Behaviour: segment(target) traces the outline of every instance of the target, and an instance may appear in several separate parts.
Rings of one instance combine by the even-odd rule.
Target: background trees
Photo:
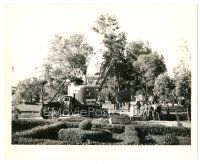
[[[13,100],[15,104],[19,102],[24,102],[22,101],[32,104],[34,102],[39,102],[42,97],[41,98],[42,87],[44,82],[41,80],[35,77],[31,78],[29,78],[19,82],[19,85],[18,83],[16,94],[14,96],[14,100]]]

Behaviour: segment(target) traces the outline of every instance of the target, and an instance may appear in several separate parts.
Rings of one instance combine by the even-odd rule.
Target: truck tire
[[[47,119],[51,118],[51,111],[46,107],[42,107],[40,111],[40,115],[43,119]]]

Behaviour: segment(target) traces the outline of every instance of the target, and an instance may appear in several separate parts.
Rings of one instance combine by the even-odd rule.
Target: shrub
[[[24,119],[20,119],[18,120],[12,120],[12,133],[19,131],[21,131],[25,130],[30,129],[37,126],[42,126],[49,123],[49,122],[46,121],[48,120],[38,120]]]
[[[62,128],[74,128],[79,126],[79,123],[71,122],[68,123],[64,122],[59,122],[54,124],[48,125],[40,126],[33,128],[32,129],[20,132],[17,132],[13,134],[16,137],[33,138],[42,139],[57,139],[58,137],[58,131]]]
[[[109,124],[109,120],[106,118],[101,118],[103,117],[96,119],[95,118],[92,122],[92,124]]]
[[[18,137],[12,137],[12,144],[16,144],[27,145],[57,145],[66,144],[63,142],[58,140],[42,139],[26,138],[21,137],[17,138]]]
[[[135,125],[135,127],[136,131],[137,131],[142,134],[160,135],[164,135],[166,134],[173,133],[177,136],[190,136],[191,134],[191,130],[190,128],[182,127],[170,127],[161,125],[157,125],[143,124],[137,124],[139,125]]]
[[[140,144],[149,145],[155,145],[156,144],[156,140],[154,139],[149,135],[148,135],[144,137],[143,144],[141,141]]]
[[[112,124],[130,124],[131,123],[130,120],[129,116],[124,114],[120,114],[122,115],[113,115],[110,117],[112,122]]]
[[[111,141],[112,139],[112,133],[109,131],[98,131],[86,130],[82,130],[74,128],[71,128],[67,129],[61,129],[58,133],[58,138],[68,144],[76,145],[78,144],[82,144],[89,140],[91,141],[102,142],[107,141]]]
[[[92,129],[97,131],[102,129],[103,130],[108,130],[112,132],[113,133],[121,134],[122,133],[125,131],[125,126],[124,125],[120,125],[112,124],[114,125],[105,124],[101,124],[95,123],[93,124],[92,125]]]
[[[79,124],[79,128],[83,130],[91,130],[92,126],[91,120],[86,119],[88,120],[84,120]]]
[[[131,126],[126,126],[125,129],[124,144],[131,145],[138,145],[139,143],[139,139],[137,135],[137,131],[136,131],[134,126],[130,125]]]
[[[175,134],[165,134],[158,142],[159,145],[178,145],[179,143],[179,142]]]

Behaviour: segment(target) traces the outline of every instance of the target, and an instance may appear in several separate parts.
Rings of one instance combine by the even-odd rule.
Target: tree
[[[80,77],[87,74],[87,65],[89,61],[90,57],[93,53],[93,49],[85,40],[83,35],[74,34],[69,37],[69,40],[68,38],[64,38],[61,36],[56,35],[54,39],[52,40],[51,45],[51,51],[53,53],[49,56],[48,61],[50,64],[54,64],[54,70],[59,72],[60,71],[61,71],[75,77],[79,76]]]
[[[121,67],[122,63],[126,63],[125,54],[126,39],[126,35],[125,33],[120,31],[119,23],[118,23],[116,18],[115,16],[107,15],[100,15],[96,22],[92,28],[92,30],[99,34],[102,38],[102,42],[104,46],[103,57],[103,63],[101,64],[100,71],[100,75],[99,79],[103,81],[98,81],[99,83],[103,83],[108,82],[108,79],[114,81],[115,91],[115,93],[119,92],[121,88],[122,85],[120,83],[121,79],[123,79],[123,75],[121,71],[118,70],[122,70]]]
[[[163,56],[159,56],[158,53],[155,52],[148,55],[140,55],[137,60],[133,64],[136,74],[136,80],[138,85],[136,86],[139,92],[143,94],[145,96],[145,100],[147,100],[148,96],[153,93],[153,90],[156,77],[160,74],[165,72],[166,70],[166,65],[165,65]]]
[[[175,92],[179,99],[184,99],[184,103],[183,104],[186,108],[187,109],[187,113],[188,121],[191,121],[191,52],[189,44],[187,41],[184,41],[179,47],[179,51],[182,55],[177,66],[175,67],[173,71],[175,79],[175,83],[176,87]]]
[[[31,77],[33,78],[29,78],[19,82],[19,84],[17,86],[17,90],[15,96],[14,94],[14,98],[16,102],[16,103],[24,100],[24,101],[32,104],[34,102],[32,101],[38,102],[40,100],[41,96],[41,90],[43,85],[43,81],[42,81],[39,79],[35,77]]]
[[[44,64],[44,72],[45,78],[48,82],[48,86],[45,89],[50,93],[47,99],[51,99],[60,87],[63,86],[60,93],[58,96],[61,94],[67,94],[67,87],[68,83],[63,85],[63,81],[67,79],[72,83],[78,84],[82,84],[84,82],[83,80],[86,76],[87,72],[87,68],[90,58],[93,53],[93,49],[85,40],[83,35],[76,34],[72,34],[69,38],[65,38],[56,34],[55,38],[52,40],[50,50],[51,53]]]
[[[141,55],[150,55],[148,54],[152,53],[152,51],[151,47],[150,47],[148,42],[146,43],[145,43],[141,40],[137,40],[139,41],[134,41],[130,43],[129,42],[126,48],[126,53],[127,57],[132,63],[137,60],[137,58]]]
[[[153,91],[155,96],[158,96],[160,101],[162,101],[173,102],[175,97],[173,96],[173,92],[175,88],[175,86],[174,81],[170,78],[166,72],[163,73],[159,75],[158,76],[155,80],[154,87]]]
[[[177,78],[176,85],[176,95],[179,97],[184,98],[185,102],[183,105],[187,108],[187,113],[188,121],[191,121],[191,72],[189,71],[187,72],[184,73],[186,74],[182,74],[182,77],[178,79]]]

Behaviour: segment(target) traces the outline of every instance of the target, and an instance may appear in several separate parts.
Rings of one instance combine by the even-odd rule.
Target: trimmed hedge
[[[162,145],[179,145],[179,142],[175,134],[165,134],[158,142],[157,144]]]
[[[139,145],[139,139],[137,135],[137,131],[136,131],[134,126],[130,125],[131,126],[126,126],[125,129],[124,144],[129,145]]]
[[[15,137],[19,137],[28,138],[45,139],[57,139],[58,137],[58,131],[63,128],[78,128],[79,124],[80,123],[71,122],[65,123],[67,122],[59,122],[57,123],[49,125],[39,126],[38,126],[29,130],[24,131],[20,132],[17,132],[12,135]]]
[[[61,129],[58,133],[58,138],[62,141],[63,141],[68,144],[75,145],[83,144],[89,140],[99,142],[108,142],[112,140],[112,133],[109,131],[98,131],[86,130],[82,130],[74,128],[70,128],[68,129]]]
[[[80,129],[85,130],[91,130],[92,126],[91,120],[87,119],[88,120],[82,120],[84,121],[80,122],[79,127]]]
[[[126,126],[122,125],[117,124],[119,125],[113,124],[114,125],[104,124],[94,124],[96,123],[92,124],[92,129],[97,131],[100,130],[108,130],[112,132],[112,133],[116,133],[119,134],[124,133],[125,129],[125,127]]]
[[[176,135],[177,136],[191,136],[191,128],[181,127],[171,127],[160,125],[153,125],[147,124],[149,125],[143,124],[138,124],[136,125],[135,126],[135,130],[144,135],[150,134],[153,135],[163,135],[172,133]]]
[[[109,120],[106,118],[101,118],[103,117],[96,119],[95,118],[92,122],[92,124],[109,124]]]
[[[12,123],[12,133],[19,131],[27,130],[33,128],[37,126],[42,126],[50,123],[48,122],[50,121],[45,120],[41,120],[27,119],[22,119],[14,120],[13,118]]]
[[[61,145],[65,144],[65,142],[58,140],[42,139],[26,138],[21,137],[17,138],[18,137],[14,137],[12,138],[12,142],[13,144],[28,145]]]
[[[111,118],[112,124],[131,124],[129,116],[124,114],[119,114],[121,115],[111,115],[110,120]]]
[[[48,125],[53,124],[59,122],[80,122],[84,120],[86,118],[78,117],[72,117],[64,119],[57,118],[59,119],[46,119],[48,120],[43,119],[39,120],[35,119],[22,119],[14,120],[13,118],[12,123],[12,133],[13,133],[26,130],[39,126]]]

